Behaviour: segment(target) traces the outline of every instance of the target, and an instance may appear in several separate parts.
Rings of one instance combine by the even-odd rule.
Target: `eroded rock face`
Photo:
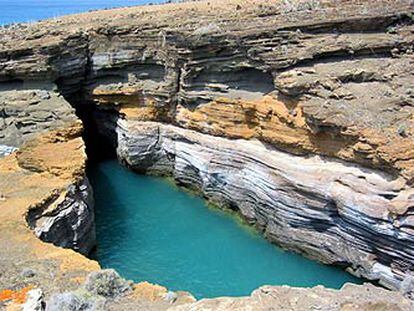
[[[47,172],[63,178],[73,178],[73,182],[62,192],[56,190],[48,199],[30,210],[27,218],[30,226],[38,237],[45,241],[53,243],[59,246],[74,249],[84,254],[88,254],[95,245],[95,232],[92,190],[83,170],[86,157],[85,153],[72,153],[68,150],[67,163],[58,163],[61,159],[54,154],[56,150],[50,147],[54,143],[59,144],[62,150],[69,147],[65,144],[73,139],[72,144],[83,150],[84,146],[81,138],[82,128],[78,121],[73,108],[56,90],[56,86],[52,83],[42,81],[25,83],[21,81],[11,81],[0,85],[0,155],[5,157],[20,148],[24,148],[18,154],[18,162],[21,167],[40,174]],[[57,129],[65,129],[54,132],[54,138],[49,134],[42,138],[37,138],[43,133]],[[64,166],[72,161],[69,167],[79,166],[75,177],[73,172]],[[67,172],[73,176],[67,176]]]
[[[57,84],[61,93],[70,96],[80,91],[85,98],[102,105],[111,104],[122,106],[141,120],[171,122],[212,135],[249,139],[255,137],[291,152],[322,154],[384,169],[394,174],[400,173],[409,180],[413,179],[412,128],[412,56],[413,28],[411,15],[414,6],[410,0],[376,2],[375,9],[369,2],[345,3],[334,1],[315,1],[310,5],[305,1],[297,1],[266,4],[256,1],[244,5],[233,0],[222,3],[209,2],[113,11],[67,17],[60,20],[1,30],[0,34],[4,39],[0,46],[1,81],[50,81]],[[19,50],[10,43],[19,42]],[[176,23],[185,17],[186,23]]]
[[[73,107],[56,92],[52,91],[53,85],[46,83],[38,83],[33,85],[20,83],[0,83],[0,144],[5,146],[18,148],[26,141],[42,132],[63,126],[67,123],[74,122],[76,118]],[[0,146],[0,154],[2,148]]]
[[[91,199],[91,193],[86,193],[85,160],[84,144],[80,136],[82,128],[80,123],[73,123],[52,131],[41,133],[30,139],[20,147],[19,151],[0,159],[0,230],[1,234],[0,245],[0,309],[20,310],[26,308],[43,310],[44,306],[40,292],[46,301],[52,293],[75,290],[81,281],[92,271],[99,269],[99,264],[70,249],[66,249],[41,241],[28,226],[28,219],[33,221],[33,229],[40,229],[42,238],[59,246],[74,248],[85,253],[89,250],[94,242],[89,238],[94,236],[91,225],[93,207],[84,205]],[[5,297],[3,290],[12,293],[11,297]]]
[[[358,6],[343,6],[347,21],[335,19],[330,2],[311,10],[313,15],[309,17],[307,9],[294,11],[286,18],[278,14],[283,7],[275,5],[272,12],[261,20],[261,29],[249,28],[250,20],[244,21],[243,28],[235,21],[204,26],[199,23],[183,28],[179,27],[166,31],[158,42],[148,29],[118,32],[93,36],[91,43],[92,70],[83,89],[87,100],[97,105],[96,121],[102,135],[112,137],[120,159],[137,171],[174,176],[179,184],[201,190],[204,195],[219,205],[239,210],[251,222],[259,226],[271,240],[324,262],[349,266],[358,275],[378,280],[387,287],[399,289],[411,279],[412,256],[411,209],[413,205],[412,172],[413,158],[413,117],[411,88],[413,56],[412,51],[412,21],[403,17],[405,12],[413,11],[412,2],[401,2],[393,9],[384,3],[371,11]],[[305,25],[298,16],[310,18]],[[386,6],[387,14],[378,16]],[[161,123],[172,123],[175,127],[165,126]],[[239,141],[223,140],[219,136]],[[144,48],[139,41],[147,42]]]
[[[82,148],[77,127],[67,126],[76,119],[64,95],[80,112],[86,104],[94,108],[93,121],[100,134],[112,142],[121,160],[136,170],[147,173],[172,175],[180,185],[195,187],[216,204],[239,210],[250,222],[260,227],[271,240],[324,262],[348,266],[354,273],[378,280],[386,286],[410,294],[413,288],[413,251],[412,220],[414,167],[413,114],[413,3],[409,0],[387,1],[316,1],[210,1],[95,12],[32,24],[0,28],[0,151],[4,156],[17,148],[23,148],[4,160],[6,168],[2,174],[24,182],[24,192],[41,199],[36,205],[17,199],[10,187],[0,181],[1,189],[17,206],[37,209],[32,220],[40,236],[59,240],[63,245],[88,250],[90,244],[91,212],[84,174],[84,157],[78,152],[64,153]],[[364,289],[360,294],[367,298],[359,304],[348,304],[350,299],[362,299],[352,294],[342,301],[342,292],[323,291],[339,309],[371,309],[370,301],[380,308],[408,308],[405,302],[398,306],[384,302],[380,292],[375,290],[376,300]],[[262,289],[249,298],[199,302],[213,309],[240,307],[239,302],[266,309],[267,305],[256,302],[281,294],[285,289]],[[55,178],[62,180],[57,196],[47,181]],[[67,130],[54,132],[39,142],[36,135],[62,127]],[[34,190],[33,184],[37,177],[49,186]],[[306,299],[321,299],[316,289]],[[287,292],[302,297],[301,289]],[[10,173],[9,168],[15,168],[19,173]],[[54,158],[53,154],[66,155]]]
[[[92,189],[86,176],[79,184],[74,184],[70,185],[65,193],[58,195],[50,200],[43,206],[39,206],[29,211],[28,218],[28,223],[40,239],[46,242],[50,242],[58,246],[73,249],[87,256],[96,244],[95,225],[93,198],[93,194]]]
[[[27,141],[16,154],[16,161],[20,168],[32,173],[45,176],[51,175],[61,179],[70,181],[64,189],[56,188],[40,202],[29,202],[30,206],[26,215],[27,222],[30,227],[41,240],[66,248],[71,248],[83,254],[87,255],[96,244],[93,202],[93,195],[91,187],[85,173],[85,164],[86,156],[81,135],[82,128],[80,123],[66,124],[66,128],[49,132],[43,135],[39,133],[37,137]],[[7,193],[13,185],[14,176],[3,175],[6,185],[1,192],[3,203],[8,204],[8,197]]]
[[[413,265],[411,254],[414,248],[411,217],[397,217],[396,208],[406,209],[414,203],[411,197],[412,189],[404,180],[382,172],[341,161],[319,156],[297,156],[273,148],[259,141],[235,140],[211,136],[173,126],[147,122],[118,120],[118,154],[121,160],[135,170],[148,173],[173,176],[178,184],[198,190],[207,198],[220,206],[239,210],[248,221],[262,229],[269,239],[285,247],[326,263],[348,266],[358,275],[379,281],[384,285],[396,289],[400,288],[402,283],[412,275],[405,270],[406,264]]]

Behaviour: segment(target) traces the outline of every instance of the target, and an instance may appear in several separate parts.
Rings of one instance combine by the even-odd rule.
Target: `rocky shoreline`
[[[88,254],[95,244],[92,191],[85,175],[86,154],[78,115],[82,118],[91,154],[114,149],[120,161],[139,172],[172,176],[181,185],[195,188],[217,205],[237,210],[252,224],[260,228],[269,240],[322,262],[346,267],[354,274],[373,280],[394,291],[389,291],[369,285],[350,285],[339,291],[317,288],[262,287],[246,298],[221,298],[196,302],[186,293],[171,293],[159,286],[147,284],[134,285],[126,295],[101,299],[99,293],[91,306],[117,310],[136,308],[160,310],[172,307],[181,310],[249,308],[267,309],[283,302],[279,296],[296,301],[287,307],[298,311],[314,302],[323,310],[369,309],[371,304],[384,308],[412,309],[412,303],[401,295],[411,298],[414,286],[413,266],[414,144],[414,93],[411,83],[414,78],[414,6],[412,0],[378,1],[374,7],[368,0],[355,3],[337,0],[280,2],[227,0],[223,1],[205,1],[92,12],[31,24],[0,28],[0,102],[0,232],[5,236],[0,239],[1,289],[28,292],[27,286],[43,289],[47,301],[58,292],[78,291],[90,272],[99,270],[98,264],[72,251]],[[15,271],[34,264],[40,272],[35,281],[17,278]],[[0,293],[0,304],[11,308],[21,302],[9,298],[2,302]],[[63,297],[70,304],[83,299],[75,295]],[[117,277],[104,278],[107,286]]]

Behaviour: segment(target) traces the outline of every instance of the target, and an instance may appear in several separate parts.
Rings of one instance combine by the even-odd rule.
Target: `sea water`
[[[91,10],[119,7],[138,5],[153,3],[161,3],[166,1],[158,0],[0,0],[0,25],[22,22],[30,22],[42,19],[55,17],[68,14],[84,12]]]
[[[94,190],[98,246],[96,256],[103,268],[114,268],[124,277],[136,281],[147,281],[165,286],[172,290],[184,290],[189,291],[198,298],[207,297],[248,295],[256,288],[262,285],[286,285],[308,287],[320,284],[332,288],[339,288],[346,282],[361,282],[339,268],[323,265],[282,249],[270,243],[233,213],[209,207],[203,199],[179,188],[166,179],[139,175],[123,167],[115,161],[106,161],[92,166],[88,172]]]

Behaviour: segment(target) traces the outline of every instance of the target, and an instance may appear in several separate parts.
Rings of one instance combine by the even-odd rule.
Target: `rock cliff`
[[[66,180],[62,187],[47,188],[40,201],[30,199],[20,203],[28,224],[42,240],[87,253],[94,244],[93,211],[89,186],[85,176],[83,146],[73,107],[83,119],[89,141],[103,139],[109,142],[123,163],[140,172],[173,176],[180,185],[194,188],[217,205],[237,210],[252,224],[260,228],[269,240],[325,263],[341,265],[356,274],[408,295],[413,291],[414,218],[411,212],[414,204],[414,88],[414,3],[408,0],[350,1],[228,1],[205,1],[92,12],[29,24],[0,27],[0,154],[9,155],[0,160],[27,191],[26,178],[46,176]],[[1,190],[4,205],[10,208],[12,188],[7,182]],[[205,308],[222,309],[231,306],[219,300],[211,304],[205,301]],[[242,300],[253,307],[252,297]],[[264,294],[260,290],[251,297]],[[343,295],[332,291],[329,295]]]

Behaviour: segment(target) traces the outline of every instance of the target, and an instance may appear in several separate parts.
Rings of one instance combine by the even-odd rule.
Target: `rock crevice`
[[[0,28],[0,157],[0,205],[4,207],[6,221],[13,219],[10,204],[18,205],[37,235],[46,241],[87,253],[93,245],[94,233],[91,194],[85,174],[85,157],[80,126],[69,101],[85,121],[88,142],[101,138],[110,143],[122,162],[140,172],[173,176],[177,183],[200,190],[205,197],[221,206],[238,209],[247,220],[259,227],[270,240],[323,262],[342,265],[357,274],[410,294],[413,287],[413,261],[414,99],[412,84],[414,77],[414,8],[411,0],[376,1],[375,6],[369,1],[283,1],[271,3],[262,0],[210,1],[140,7],[87,13],[34,23]],[[251,306],[274,290],[260,289],[252,297],[239,300]],[[21,197],[4,181],[6,177],[17,181]],[[218,300],[211,303],[222,308]]]

